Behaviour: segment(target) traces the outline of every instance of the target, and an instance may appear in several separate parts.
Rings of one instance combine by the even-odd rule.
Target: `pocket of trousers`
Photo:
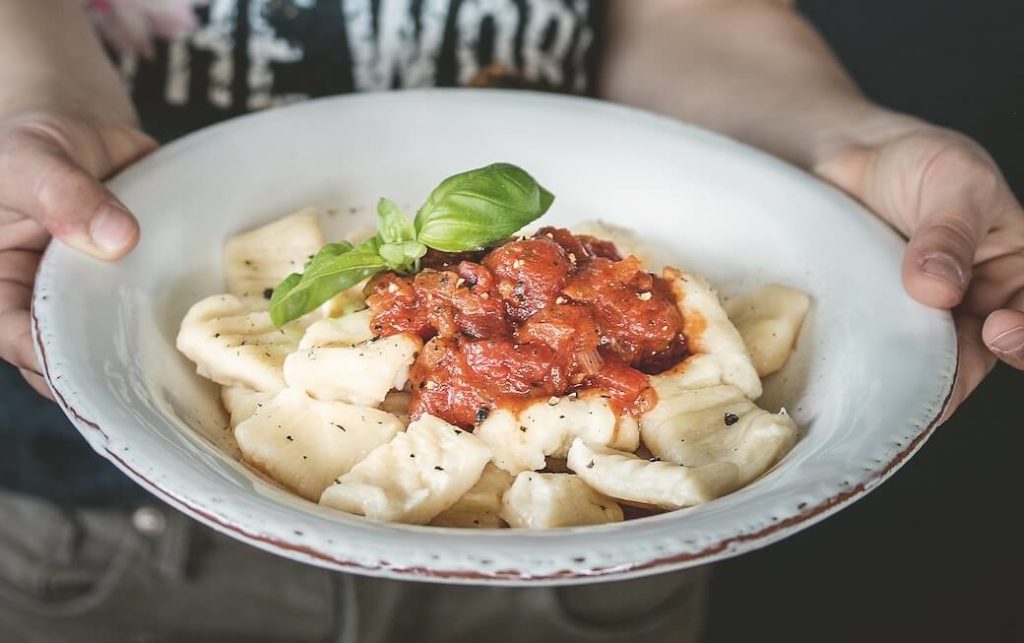
[[[36,497],[0,491],[0,598],[17,608],[48,616],[68,616],[85,612],[104,600],[128,568],[141,543],[127,516],[115,511],[94,512],[85,522],[83,516]]]

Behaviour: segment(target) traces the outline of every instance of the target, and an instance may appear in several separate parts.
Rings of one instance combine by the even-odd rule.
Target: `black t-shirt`
[[[195,9],[199,27],[179,40],[157,43],[152,60],[126,56],[117,62],[130,87],[146,129],[165,140],[232,116],[309,98],[358,91],[373,91],[417,87],[488,86],[521,87],[582,94],[593,92],[602,18],[600,0],[214,0]]]

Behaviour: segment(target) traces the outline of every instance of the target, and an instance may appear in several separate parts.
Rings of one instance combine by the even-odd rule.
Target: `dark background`
[[[1021,613],[1023,562],[1020,522],[1024,442],[1021,398],[1024,394],[1024,374],[1000,367],[896,476],[865,498],[818,525],[780,543],[717,565],[713,579],[706,643],[752,640],[819,641],[1024,641]],[[1024,193],[1024,3],[1012,0],[804,0],[799,7],[816,24],[867,94],[882,104],[964,131],[982,143],[995,157],[1019,197]]]
[[[981,641],[1024,640],[1019,603],[1024,594],[1017,582],[1024,570],[1019,522],[1024,423],[1021,419],[1024,374],[1000,367],[968,402],[895,477],[867,497],[820,524],[771,547],[721,563],[715,568],[706,641],[712,643],[752,640],[819,641]],[[1024,2],[1014,0],[806,0],[799,5],[825,35],[866,93],[881,103],[966,132],[988,147],[1020,197],[1024,192]],[[73,505],[79,498],[128,493],[115,470],[98,457],[81,457],[88,448],[63,421],[57,409],[19,386],[14,371],[0,364],[0,425],[4,430],[4,457],[0,459],[0,486],[32,491]],[[44,459],[47,466],[29,478],[16,463]],[[92,469],[91,489],[68,484]]]

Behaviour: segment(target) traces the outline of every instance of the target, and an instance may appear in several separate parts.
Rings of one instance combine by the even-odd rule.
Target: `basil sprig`
[[[281,326],[313,310],[338,293],[379,272],[389,269],[404,275],[418,272],[421,259],[429,248],[446,252],[463,252],[484,249],[508,237],[547,212],[555,197],[518,166],[506,163],[496,163],[447,178],[435,188],[412,222],[396,203],[384,198],[378,201],[378,233],[358,246],[345,242],[327,244],[305,265],[304,272],[291,274],[275,288],[270,301],[270,315],[276,325]]]
[[[527,172],[511,164],[499,163],[453,176],[446,179],[433,191],[417,214],[414,223],[418,240],[429,247],[446,252],[459,252],[482,249],[495,242],[508,237],[546,212],[554,200],[554,196],[534,180]]]

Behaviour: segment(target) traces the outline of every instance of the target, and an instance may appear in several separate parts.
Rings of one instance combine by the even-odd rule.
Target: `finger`
[[[139,234],[137,222],[124,205],[108,190],[88,173],[76,164],[54,143],[29,134],[19,133],[10,135],[0,151],[0,206],[26,214],[36,220],[55,237],[75,248],[101,259],[116,259],[129,252],[137,242]]]
[[[0,358],[18,367],[39,371],[31,339],[29,308],[31,293],[31,285],[39,259],[39,254],[25,251],[7,251],[0,254]]]
[[[6,284],[17,289],[22,296],[27,296],[31,288],[40,259],[40,254],[36,251],[17,249],[0,251],[0,284]]]
[[[19,369],[19,372],[27,383],[37,392],[41,395],[51,400],[54,400],[54,396],[41,373],[24,369]]]
[[[0,358],[15,365],[25,380],[35,390],[45,397],[53,399],[48,386],[40,372],[31,337],[30,313],[28,309],[31,293],[31,285],[40,257],[36,252],[14,250],[0,253]]]
[[[0,313],[0,359],[8,362],[19,368],[36,372],[40,371],[34,351],[31,336],[30,316],[28,309],[10,309]]]
[[[988,374],[997,361],[982,340],[982,321],[975,317],[963,315],[954,315],[959,352],[956,379],[951,397],[940,421],[945,422]]]
[[[905,286],[912,297],[927,305],[948,310],[961,302],[971,278],[975,252],[979,242],[987,231],[988,219],[968,204],[961,201],[960,208],[954,203],[949,203],[924,218],[920,226],[912,233],[904,255],[902,274]]]
[[[0,208],[0,252],[7,250],[20,249],[42,251],[50,239],[50,235],[41,224],[18,213]]]
[[[103,140],[111,165],[110,170],[116,172],[133,163],[157,149],[158,143],[154,138],[131,126],[114,126],[103,128]]]
[[[964,301],[959,310],[983,319],[996,310],[1007,308],[1020,310],[1022,308],[1009,305],[1015,293],[1024,292],[1024,243],[1018,249],[1007,243],[994,258],[975,264],[973,280]],[[993,238],[991,244],[986,241],[984,245],[995,245],[997,240]]]
[[[922,303],[941,308],[952,308],[962,301],[971,279],[980,242],[986,237],[1000,218],[1006,217],[1016,204],[1011,191],[991,158],[980,146],[966,138],[955,136],[932,145],[932,151],[922,167],[916,197],[912,201],[916,216],[904,258],[903,276],[908,292]]]
[[[1007,308],[999,309],[990,314],[985,321],[982,334],[985,343],[995,356],[1015,368],[1024,370],[1024,291],[1020,291],[1009,303]]]

